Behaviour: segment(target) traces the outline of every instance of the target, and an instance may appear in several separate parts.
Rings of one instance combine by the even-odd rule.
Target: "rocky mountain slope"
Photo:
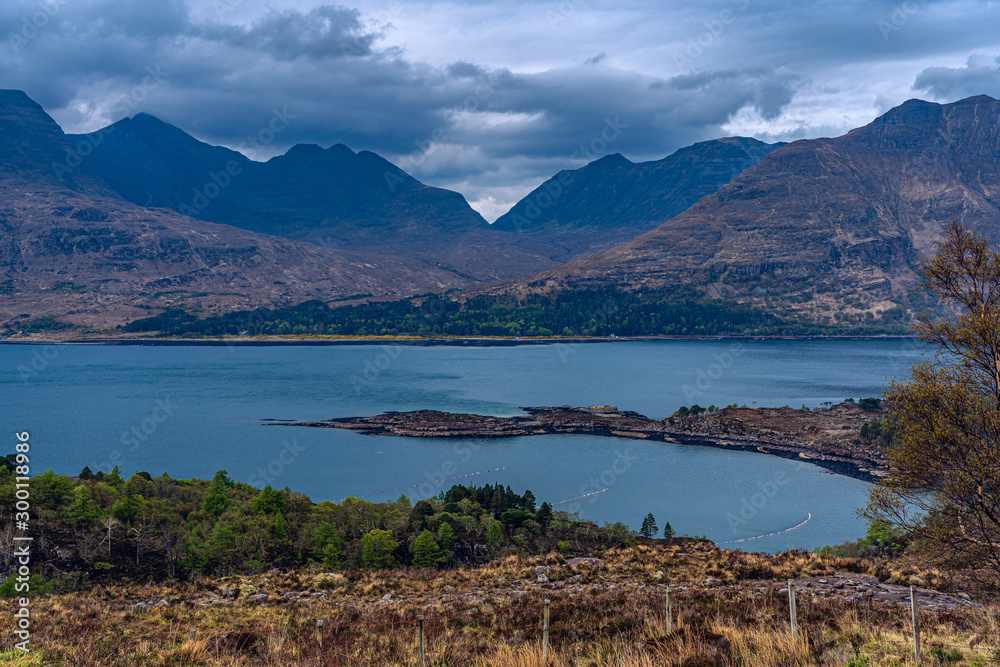
[[[56,123],[36,104],[19,91],[0,91],[0,326],[48,316],[93,327],[112,326],[167,306],[180,305],[205,311],[234,309],[266,304],[290,304],[317,297],[327,300],[361,294],[386,295],[445,290],[465,283],[453,274],[409,258],[324,248],[185,217],[167,209],[146,209],[118,198],[111,186],[80,160],[80,141],[69,142]]]
[[[566,259],[618,245],[651,230],[684,210],[701,198],[713,192],[782,144],[767,144],[750,138],[732,137],[698,143],[681,149],[662,160],[634,163],[619,154],[607,156],[576,170],[564,170],[538,187],[494,223],[494,228],[558,244],[564,250]]]
[[[848,322],[875,317],[904,303],[917,283],[918,262],[938,247],[944,226],[954,218],[997,242],[1000,236],[1000,101],[980,95],[946,105],[910,99],[869,124],[840,137],[798,141],[776,149],[727,184],[652,231],[619,246],[568,263],[496,289],[509,292],[542,291],[612,285],[630,289],[674,290],[692,286],[708,297],[727,296],[769,307],[774,312],[797,312],[823,322]]]
[[[317,145],[296,145],[286,153],[261,163],[227,148],[209,145],[148,114],[139,114],[87,135],[70,136],[70,140],[94,145],[84,164],[104,179],[121,197],[137,205],[169,208],[183,214],[252,231],[338,248],[406,256],[426,261],[435,268],[451,272],[459,282],[515,278],[558,263],[545,252],[545,240],[534,239],[530,244],[494,229],[456,192],[424,185],[372,151],[355,152],[340,143],[325,150]]]

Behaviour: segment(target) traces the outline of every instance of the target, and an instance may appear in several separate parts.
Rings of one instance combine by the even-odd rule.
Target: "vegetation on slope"
[[[283,335],[386,336],[619,336],[800,335],[848,333],[858,334],[903,333],[903,308],[885,313],[879,321],[857,317],[834,326],[816,324],[794,317],[782,317],[728,300],[707,300],[662,293],[634,293],[612,288],[562,291],[554,295],[530,295],[521,299],[508,295],[484,295],[457,302],[446,295],[336,307],[315,300],[279,310],[259,309],[200,319],[179,308],[133,322],[122,329],[129,332],[157,332],[171,336]]]
[[[48,589],[66,591],[125,576],[141,580],[257,572],[276,567],[293,568],[313,563],[336,569],[380,569],[407,566],[436,568],[483,563],[499,555],[515,551],[537,553],[574,545],[596,549],[634,544],[633,533],[622,523],[600,527],[554,510],[545,501],[538,506],[530,491],[520,494],[499,485],[455,486],[438,496],[412,503],[403,495],[395,502],[374,503],[350,497],[340,502],[315,502],[292,490],[258,489],[232,480],[221,470],[209,481],[153,477],[143,471],[123,480],[116,467],[112,472],[92,474],[89,469],[72,478],[49,471],[31,478],[31,502],[37,518],[34,564],[49,578]],[[9,456],[0,467],[0,507],[15,507],[14,465]],[[0,572],[14,566],[14,551],[0,549]],[[13,516],[4,516],[0,528],[13,535]],[[0,586],[0,595],[13,596],[13,578],[7,590]]]

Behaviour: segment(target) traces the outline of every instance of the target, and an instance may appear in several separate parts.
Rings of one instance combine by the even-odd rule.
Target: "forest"
[[[552,296],[533,294],[520,299],[507,295],[480,295],[460,302],[442,294],[394,301],[378,301],[335,307],[321,301],[310,301],[289,308],[242,311],[200,319],[183,309],[170,309],[157,316],[136,320],[122,328],[128,332],[158,332],[164,336],[291,335],[361,336],[467,336],[522,337],[576,336],[595,337],[758,335],[805,335],[841,333],[844,327],[817,324],[790,317],[782,317],[728,300],[706,301],[687,296],[622,291],[617,289],[567,290]],[[897,315],[849,327],[852,334],[881,333],[901,329],[902,310]]]
[[[351,497],[338,502],[317,502],[289,489],[257,488],[232,480],[224,469],[217,472],[211,480],[179,479],[139,471],[126,480],[117,470],[93,473],[88,467],[72,478],[49,471],[31,477],[36,572],[32,590],[63,592],[86,588],[104,579],[159,580],[258,573],[273,568],[293,568],[314,565],[330,569],[385,569],[398,567],[447,568],[480,564],[504,554],[529,554],[635,545],[634,533],[621,523],[601,527],[553,509],[546,501],[538,505],[532,492],[517,493],[503,485],[455,486],[432,497],[413,502],[403,494],[396,501],[376,503]],[[0,459],[0,507],[15,508],[14,459]],[[13,514],[0,520],[0,543],[10,546],[14,528]],[[0,549],[0,569],[9,570],[13,564],[13,549]],[[0,594],[10,597],[14,592],[0,587]]]

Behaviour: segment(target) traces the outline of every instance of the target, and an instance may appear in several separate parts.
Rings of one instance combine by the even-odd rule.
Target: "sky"
[[[353,0],[344,5],[298,0],[4,0],[0,6],[0,88],[25,90],[69,133],[89,132],[138,112],[148,112],[208,142],[239,149],[253,159],[266,160],[301,142],[378,152],[425,183],[457,190],[490,222],[553,174],[617,151],[633,161],[659,159],[691,143],[737,134],[774,142],[841,134],[914,97],[944,103],[983,93],[1000,99],[1000,3],[947,0],[781,2],[773,0],[642,1],[505,1]]]

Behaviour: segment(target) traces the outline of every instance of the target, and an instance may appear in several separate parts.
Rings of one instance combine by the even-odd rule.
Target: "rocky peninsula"
[[[808,461],[834,472],[868,481],[885,473],[886,460],[878,443],[862,436],[862,427],[880,419],[882,410],[865,410],[851,401],[816,409],[727,407],[712,413],[658,420],[608,405],[585,407],[558,406],[521,408],[527,414],[509,417],[455,413],[431,410],[404,412],[387,412],[377,416],[340,418],[321,421],[298,422],[267,420],[264,425],[352,429],[368,435],[386,435],[410,437],[495,438],[574,433],[647,440],[755,452]]]

